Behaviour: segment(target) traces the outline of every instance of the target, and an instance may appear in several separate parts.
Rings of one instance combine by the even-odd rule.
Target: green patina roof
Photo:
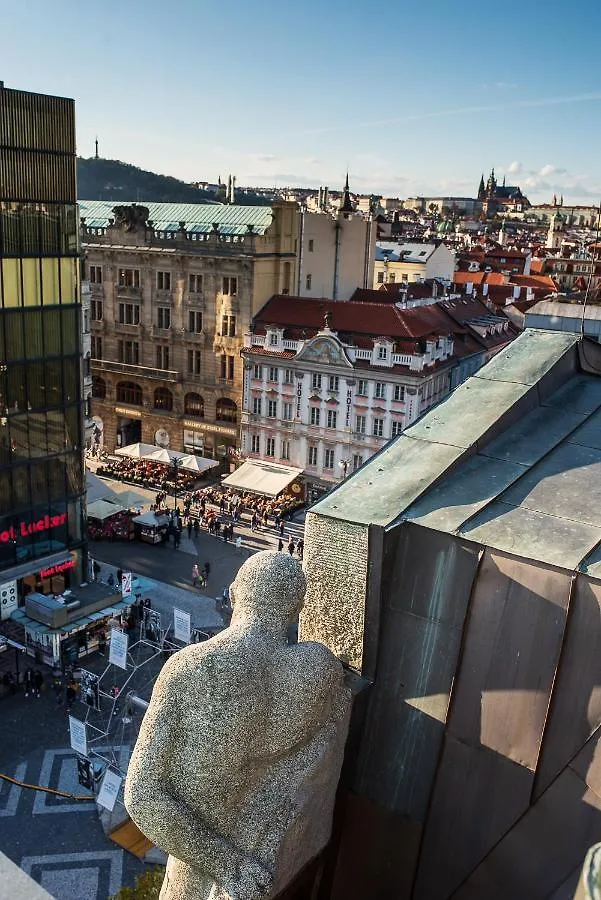
[[[252,224],[255,234],[264,234],[272,221],[272,208],[268,206],[259,206],[229,205],[214,203],[204,203],[198,204],[150,202],[146,203],[141,201],[137,204],[149,209],[149,217],[155,230],[174,231],[179,230],[179,223],[184,221],[187,232],[206,233],[213,231],[213,223],[218,223],[220,234],[248,235],[248,226]],[[97,201],[79,200],[80,215],[86,218],[86,224],[90,227],[106,227],[113,216],[113,207],[131,205],[134,201]]]

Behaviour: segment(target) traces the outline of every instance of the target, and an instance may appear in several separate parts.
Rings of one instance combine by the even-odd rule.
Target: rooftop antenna
[[[98,137],[96,135],[95,144],[95,159],[99,159],[99,153],[98,149],[99,145]]]

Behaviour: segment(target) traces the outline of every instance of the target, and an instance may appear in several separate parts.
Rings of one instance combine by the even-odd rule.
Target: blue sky
[[[566,202],[600,202],[601,182],[601,56],[597,46],[601,23],[601,3],[587,0],[574,7],[563,0],[508,0],[504,3],[479,4],[465,0],[393,1],[377,4],[359,0],[265,0],[217,2],[210,0],[105,0],[93,3],[58,0],[0,0],[1,45],[0,76],[7,86],[72,96],[76,99],[79,154],[91,156],[98,133],[101,155],[188,180],[211,180],[235,172],[240,184],[340,186],[348,166],[352,189],[405,197],[420,193],[473,195],[481,173],[494,166],[498,175],[520,185],[535,203],[563,192]]]

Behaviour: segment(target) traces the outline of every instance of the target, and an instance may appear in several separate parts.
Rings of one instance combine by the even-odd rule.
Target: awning
[[[269,497],[275,497],[279,494],[302,473],[302,469],[256,460],[258,461],[247,461],[230,475],[223,479],[222,484],[227,487],[236,488]]]
[[[2,574],[3,581],[7,581],[16,580],[31,574],[36,574],[40,572],[59,565],[73,559],[72,553],[66,551],[62,551],[40,558],[30,560],[27,562],[3,571]]]
[[[114,515],[125,512],[125,508],[115,503],[104,500],[98,500],[88,505],[88,518],[97,519],[101,521],[108,519]]]
[[[107,500],[110,502],[119,502],[116,493],[101,479],[92,473],[87,471],[86,476],[86,493],[88,505],[98,500]]]
[[[11,620],[16,622],[25,628],[31,633],[38,634],[56,634],[65,635],[98,621],[120,613],[129,607],[131,603],[121,600],[108,607],[102,609],[80,617],[58,628],[54,629],[27,616],[22,608],[15,610],[11,615]]]

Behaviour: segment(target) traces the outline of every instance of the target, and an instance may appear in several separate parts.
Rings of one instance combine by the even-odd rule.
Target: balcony
[[[121,375],[127,375],[136,378],[145,378],[176,383],[180,383],[182,380],[180,373],[174,370],[167,370],[144,366],[105,360],[96,360],[91,360],[94,373],[105,372],[110,372]]]
[[[133,286],[116,284],[115,289],[118,297],[142,299],[143,294],[143,290],[141,286]]]

